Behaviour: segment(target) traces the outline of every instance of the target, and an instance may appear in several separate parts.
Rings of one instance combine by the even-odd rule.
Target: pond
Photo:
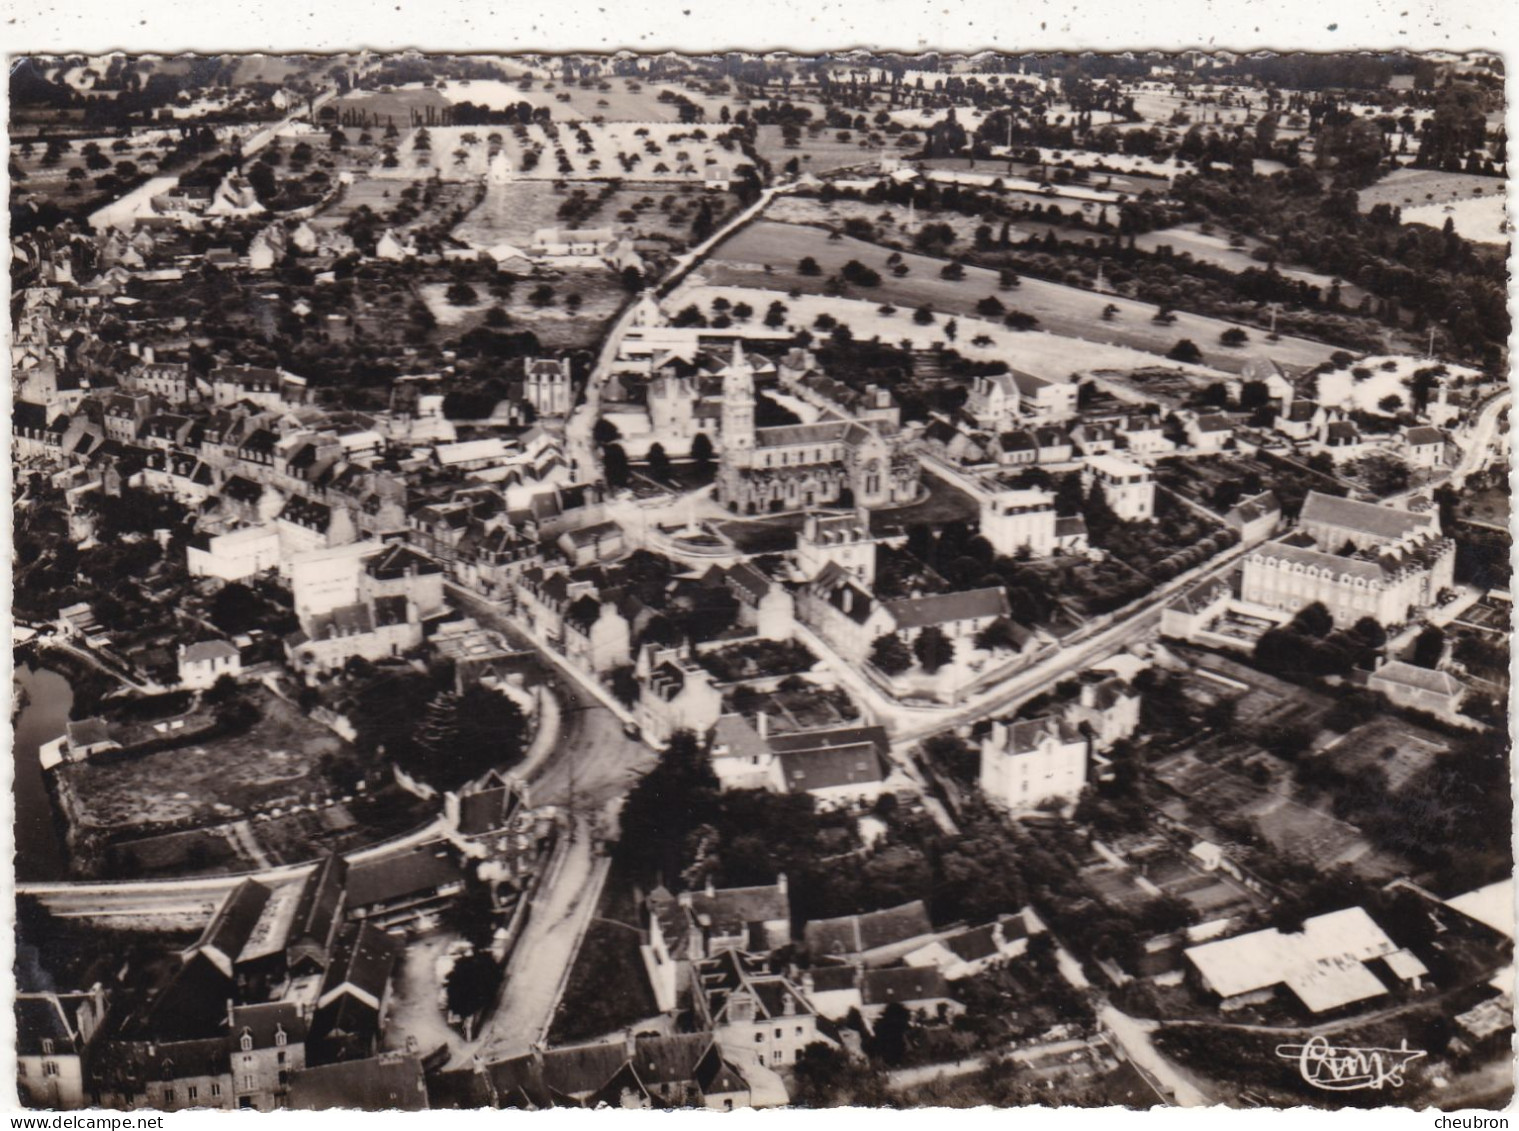
[[[17,881],[53,881],[67,878],[67,851],[39,758],[39,747],[64,733],[73,701],[73,687],[62,674],[29,661],[19,661],[15,671],[16,684],[24,691],[26,704],[16,721],[14,734],[15,868]]]

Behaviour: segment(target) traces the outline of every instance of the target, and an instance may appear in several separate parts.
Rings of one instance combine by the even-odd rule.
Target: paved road
[[[1113,1041],[1136,1068],[1179,1106],[1208,1106],[1212,1101],[1194,1082],[1155,1048],[1150,1038],[1150,1030],[1156,1026],[1155,1022],[1137,1020],[1108,1003],[1098,1010],[1098,1017]]]
[[[1466,439],[1468,445],[1449,482],[1458,489],[1463,485],[1467,477],[1497,459],[1507,455],[1506,446],[1495,443],[1498,438],[1497,427],[1500,416],[1512,401],[1512,393],[1506,390],[1484,406]]]
[[[489,1063],[528,1052],[532,1045],[545,1037],[580,942],[598,904],[611,859],[595,853],[587,822],[580,822],[573,837],[562,838],[532,904],[529,919],[511,954],[499,1000],[477,1039],[457,1052],[453,1067],[467,1067],[477,1054]]]

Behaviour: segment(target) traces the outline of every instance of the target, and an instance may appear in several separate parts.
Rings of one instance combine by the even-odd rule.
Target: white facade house
[[[178,672],[181,686],[190,689],[206,689],[211,687],[224,675],[235,677],[242,673],[242,663],[239,651],[233,644],[224,640],[201,641],[188,646],[181,645],[178,651]]]
[[[1089,493],[1097,486],[1101,486],[1108,505],[1121,520],[1135,522],[1150,521],[1154,516],[1155,485],[1152,471],[1143,465],[1111,454],[1087,457],[1082,474],[1084,489]]]
[[[1048,556],[1056,546],[1056,517],[1053,492],[1042,489],[1004,489],[996,492],[983,499],[981,505],[981,534],[999,555],[1010,556],[1027,547],[1034,556]]]

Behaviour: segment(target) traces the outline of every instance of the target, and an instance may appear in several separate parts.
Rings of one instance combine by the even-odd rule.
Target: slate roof
[[[362,908],[412,896],[425,895],[440,887],[462,881],[462,871],[452,860],[439,854],[437,843],[423,846],[401,855],[354,865],[350,870],[347,883],[347,904],[353,908]]]
[[[256,880],[245,879],[228,894],[192,949],[214,948],[235,963],[259,921],[271,895],[270,889]]]
[[[801,792],[831,788],[880,784],[889,774],[873,743],[861,743],[847,746],[782,753],[780,757],[784,781],[790,791]]]
[[[945,625],[976,618],[1007,616],[1010,612],[1005,590],[999,586],[980,589],[912,598],[904,598],[884,602],[884,606],[899,630]]]
[[[330,854],[321,861],[305,880],[294,916],[289,936],[292,942],[308,938],[325,946],[332,933],[333,925],[342,904],[348,869],[347,862],[340,855]]]
[[[1421,667],[1401,661],[1390,661],[1371,675],[1372,679],[1401,685],[1432,693],[1456,697],[1464,691],[1464,684],[1450,673]]]
[[[864,970],[861,980],[861,997],[864,1005],[885,1005],[896,1001],[903,1004],[949,998],[948,984],[941,972],[933,966],[921,967],[907,966]]]
[[[1305,499],[1300,514],[1299,524],[1319,523],[1338,526],[1370,535],[1384,541],[1396,541],[1408,534],[1433,529],[1434,517],[1429,514],[1418,514],[1396,508],[1309,491]]]
[[[1442,444],[1446,441],[1446,435],[1442,430],[1428,426],[1418,426],[1407,429],[1405,440],[1411,446],[1422,446]]]
[[[852,955],[931,934],[933,929],[923,901],[917,900],[892,908],[864,914],[810,922],[804,928],[805,945],[812,955]]]
[[[183,658],[184,663],[207,663],[220,658],[238,658],[240,654],[237,648],[226,640],[211,640],[194,643],[186,648]]]
[[[713,890],[710,894],[703,890],[689,892],[690,910],[700,925],[728,935],[741,933],[751,924],[790,920],[790,907],[787,892],[778,884]]]
[[[419,1111],[429,1109],[421,1063],[414,1057],[390,1056],[330,1064],[304,1070],[291,1074],[287,1105],[294,1110],[320,1110],[344,1108],[378,1111],[396,1110]]]

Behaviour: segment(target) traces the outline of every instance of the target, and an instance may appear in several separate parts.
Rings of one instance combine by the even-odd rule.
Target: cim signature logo
[[[1398,1049],[1343,1047],[1333,1046],[1323,1036],[1315,1036],[1303,1044],[1278,1045],[1275,1050],[1277,1057],[1297,1063],[1302,1079],[1313,1087],[1334,1091],[1375,1090],[1400,1087],[1404,1083],[1406,1070],[1410,1063],[1427,1055],[1426,1051],[1407,1048],[1406,1040],[1401,1041]]]

